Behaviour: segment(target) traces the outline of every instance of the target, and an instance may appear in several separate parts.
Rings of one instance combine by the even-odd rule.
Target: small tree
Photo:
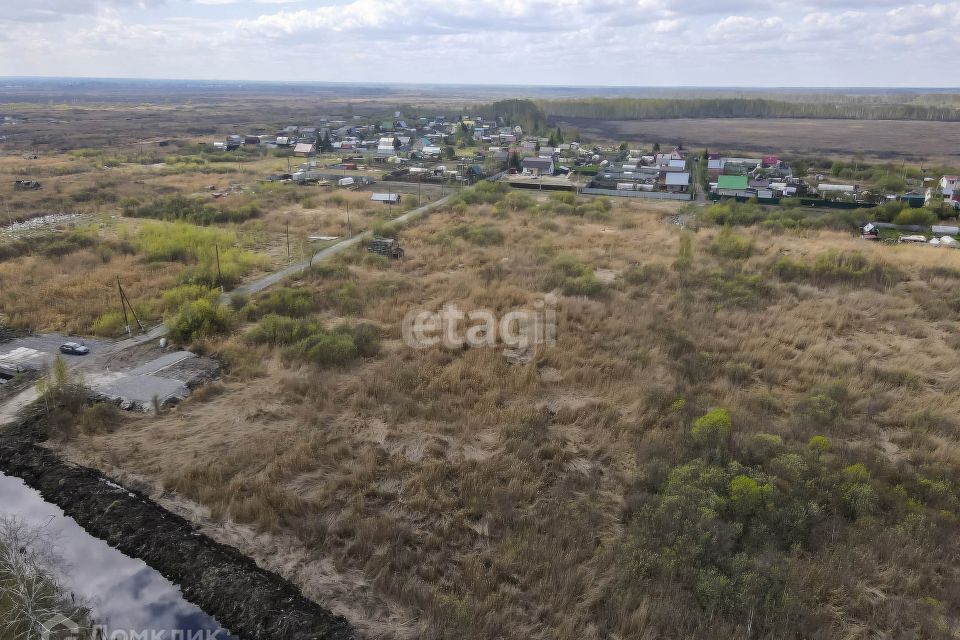
[[[695,421],[692,426],[691,435],[694,441],[706,456],[715,460],[721,460],[725,454],[733,426],[729,412],[723,408],[716,408]]]
[[[325,132],[320,144],[321,152],[329,152],[333,151],[332,143],[329,137],[329,132]]]

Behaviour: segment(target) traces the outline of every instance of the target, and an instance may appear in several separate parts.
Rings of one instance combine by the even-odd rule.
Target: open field
[[[261,177],[287,169],[287,159],[265,154],[245,154],[239,162],[217,162],[215,156],[189,145],[175,145],[143,164],[126,157],[123,150],[110,147],[71,152],[48,152],[35,159],[12,153],[0,158],[0,316],[13,326],[34,331],[116,335],[122,327],[116,281],[119,276],[134,307],[148,323],[156,322],[182,300],[183,285],[217,286],[216,247],[220,248],[223,280],[228,290],[240,281],[302,259],[325,245],[318,237],[343,237],[384,223],[417,204],[417,185],[390,186],[408,193],[402,204],[393,208],[370,202],[370,191],[341,190],[328,186],[263,183]],[[15,179],[39,180],[40,190],[14,190]],[[440,197],[439,189],[427,184],[422,190],[424,204]],[[110,314],[105,327],[97,324],[103,315]]]
[[[634,202],[573,201],[568,194],[539,198],[487,189],[432,215],[404,235],[407,258],[390,264],[357,250],[245,304],[233,330],[204,344],[228,359],[229,377],[167,414],[130,418],[109,433],[78,433],[58,444],[73,460],[103,468],[125,483],[143,488],[292,580],[373,637],[398,638],[924,637],[951,638],[960,620],[956,495],[960,480],[955,324],[960,313],[953,291],[960,282],[960,251],[865,243],[844,232],[752,226],[725,230],[705,224],[697,234],[667,223],[677,207]],[[549,292],[557,295],[558,341],[517,359],[505,347],[413,349],[401,340],[403,315],[411,309],[488,308],[498,314],[534,306]]]
[[[648,145],[659,142],[664,147],[680,144],[687,148],[758,153],[810,155],[848,157],[857,154],[880,159],[902,159],[910,161],[939,162],[949,166],[960,164],[960,122],[813,120],[783,119],[682,119],[631,121],[564,118],[558,123],[565,129],[576,129],[589,138],[597,138],[616,142],[627,140]]]

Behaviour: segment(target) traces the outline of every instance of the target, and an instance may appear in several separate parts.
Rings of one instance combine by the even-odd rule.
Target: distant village
[[[534,135],[500,117],[492,120],[477,116],[408,118],[398,111],[392,118],[381,119],[353,116],[349,119],[324,119],[308,126],[292,125],[268,134],[233,135],[212,144],[214,150],[228,152],[251,146],[284,151],[304,161],[287,172],[268,176],[269,180],[299,182],[331,181],[344,188],[373,183],[369,170],[382,171],[381,181],[468,184],[493,176],[516,188],[555,191],[574,191],[580,194],[681,201],[733,199],[740,202],[755,201],[762,204],[778,204],[795,199],[805,207],[868,208],[894,201],[916,209],[930,204],[935,199],[941,208],[960,210],[960,176],[926,177],[908,190],[891,192],[821,174],[796,175],[788,162],[775,155],[744,157],[678,147],[668,150],[631,148],[625,143],[613,148],[565,140],[559,128],[548,136]],[[398,194],[375,194],[374,199],[393,205],[401,200]]]

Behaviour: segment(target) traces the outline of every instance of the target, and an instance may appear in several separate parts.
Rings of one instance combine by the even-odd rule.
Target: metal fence
[[[694,197],[689,193],[661,192],[653,192],[588,188],[583,188],[580,193],[591,195],[600,195],[618,197],[624,197],[648,199],[680,201],[691,201]]]

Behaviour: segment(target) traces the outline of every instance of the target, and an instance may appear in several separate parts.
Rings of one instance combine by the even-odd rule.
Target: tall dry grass
[[[215,518],[234,520],[295,539],[310,559],[332,562],[344,575],[360,571],[371,591],[420,622],[412,636],[433,638],[886,637],[948,637],[951,617],[959,609],[957,572],[938,559],[953,556],[951,491],[957,481],[957,350],[951,322],[960,310],[951,300],[960,253],[869,245],[830,231],[780,235],[749,229],[752,253],[711,251],[716,231],[694,234],[690,262],[675,264],[682,235],[642,204],[628,203],[602,222],[535,207],[505,214],[487,205],[435,214],[403,235],[408,257],[397,263],[368,262],[363,252],[345,255],[340,266],[289,283],[311,293],[319,303],[304,315],[326,325],[363,319],[382,328],[382,354],[340,369],[271,362],[266,378],[230,381],[216,398],[183,406],[182,414],[134,424],[127,433],[82,438],[77,446],[102,459],[125,459],[171,490],[208,507]],[[844,468],[862,463],[883,510],[859,520],[843,511],[844,496],[823,491],[826,514],[799,545],[781,547],[774,532],[748,544],[745,558],[780,576],[767,603],[748,590],[735,605],[716,605],[710,594],[721,582],[690,584],[683,575],[661,572],[667,549],[652,557],[635,515],[661,500],[660,486],[696,460],[689,429],[696,419],[718,405],[729,409],[735,426],[729,445],[743,467],[765,465],[784,493],[788,474],[817,469],[808,486],[843,486]],[[558,342],[523,364],[509,364],[500,349],[412,350],[399,342],[402,315],[413,307],[436,309],[447,302],[502,311],[529,304],[544,294],[556,257],[566,255],[596,271],[611,271],[598,297],[560,296]],[[905,277],[883,282],[781,279],[769,266],[781,255],[811,262],[827,252],[855,252],[897,268]],[[504,244],[477,244],[455,230],[466,225],[495,225],[504,235]],[[821,455],[808,449],[814,436],[828,437],[831,449]],[[349,283],[357,305],[329,303]],[[679,520],[677,538],[695,529],[696,522]]]

